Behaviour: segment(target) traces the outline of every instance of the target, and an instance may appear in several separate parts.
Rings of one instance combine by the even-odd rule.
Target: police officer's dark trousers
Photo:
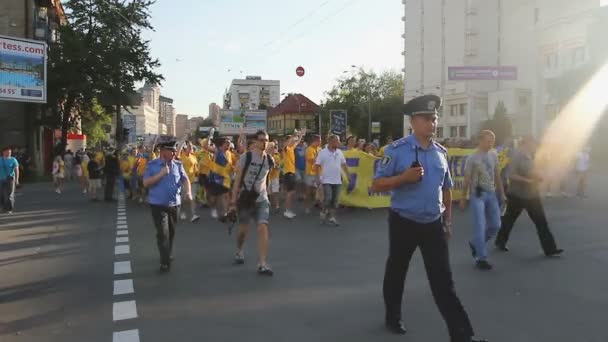
[[[104,191],[104,200],[109,201],[113,200],[114,188],[116,181],[116,176],[114,175],[106,175],[106,181]]]
[[[163,265],[169,265],[172,254],[173,243],[175,234],[175,229],[179,213],[179,206],[175,206],[167,207],[169,206],[150,205],[153,219],[157,233],[156,235],[157,239],[157,243],[160,255],[160,263]]]
[[[505,214],[502,219],[502,225],[496,239],[496,244],[501,245],[506,245],[515,222],[524,209],[527,211],[528,215],[535,225],[542,248],[545,253],[551,253],[557,249],[554,237],[549,228],[542,203],[540,197],[526,198],[522,198],[517,196],[507,195],[507,208]]]
[[[446,323],[453,342],[457,342],[467,337],[474,336],[473,330],[467,314],[455,292],[449,260],[449,251],[442,225],[440,220],[427,224],[422,224],[405,218],[390,209],[389,214],[389,254],[386,266],[383,289],[386,312],[386,319],[391,322],[401,319],[401,306],[405,280],[410,261],[415,250],[419,247],[422,255],[428,279],[434,299]]]

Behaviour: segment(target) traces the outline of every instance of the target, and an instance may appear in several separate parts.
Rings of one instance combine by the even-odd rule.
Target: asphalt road
[[[340,211],[341,228],[320,226],[317,215],[306,216],[302,212],[292,221],[274,215],[271,220],[271,247],[269,260],[275,272],[272,279],[256,275],[256,235],[253,229],[247,243],[245,266],[232,265],[235,245],[225,226],[210,219],[208,211],[202,211],[203,218],[197,224],[181,223],[176,236],[174,266],[169,274],[158,274],[159,260],[150,213],[145,205],[126,203],[127,223],[116,222],[120,203],[90,203],[72,186],[62,195],[53,194],[47,185],[32,185],[23,189],[18,199],[18,210],[13,216],[0,216],[0,341],[136,341],[135,336],[145,342],[176,340],[191,341],[405,341],[412,342],[449,341],[446,328],[432,299],[419,253],[415,254],[407,279],[404,307],[408,335],[401,337],[388,334],[384,331],[381,285],[387,249],[386,210],[348,209]],[[604,222],[608,184],[599,174],[591,180],[590,198],[547,198],[546,208],[550,224],[560,247],[567,250],[562,258],[544,258],[532,222],[524,214],[514,228],[508,254],[492,251],[491,258],[496,270],[485,273],[475,270],[466,243],[471,234],[469,213],[455,210],[455,233],[450,243],[452,265],[457,291],[470,315],[477,333],[493,342],[607,342],[606,318],[608,306],[608,231]],[[130,262],[131,273],[115,274],[114,262]],[[128,225],[127,241],[117,242],[117,226]],[[115,255],[115,245],[129,246],[129,253]],[[129,308],[136,309],[135,318],[119,319]],[[128,293],[113,295],[114,290]]]

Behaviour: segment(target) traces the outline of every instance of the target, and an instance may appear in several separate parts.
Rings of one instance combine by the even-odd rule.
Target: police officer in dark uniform
[[[411,100],[404,107],[405,114],[409,116],[413,134],[394,142],[385,148],[385,155],[378,168],[372,187],[375,192],[391,191],[391,204],[389,212],[389,251],[384,278],[383,291],[386,312],[385,323],[388,330],[398,334],[406,334],[401,315],[401,307],[405,278],[412,255],[416,249],[420,248],[432,293],[436,303],[447,325],[452,342],[488,342],[473,338],[474,332],[468,317],[455,291],[449,260],[447,240],[451,233],[451,194],[452,182],[448,167],[447,150],[433,140],[436,129],[441,98],[434,95],[426,95]]]
[[[165,272],[169,271],[172,260],[173,241],[175,234],[175,228],[178,220],[181,201],[181,192],[184,191],[187,199],[192,201],[191,185],[188,177],[181,162],[174,159],[178,149],[175,141],[171,141],[165,143],[159,144],[160,152],[160,157],[148,162],[143,179],[143,186],[149,189],[148,194],[148,198],[157,234],[157,243],[160,255],[160,271]]]

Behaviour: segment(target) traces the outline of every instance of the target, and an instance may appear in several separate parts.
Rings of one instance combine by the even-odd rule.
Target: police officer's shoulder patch
[[[403,145],[407,143],[406,137],[399,139],[393,142],[390,146],[393,148],[395,148]]]
[[[389,156],[384,156],[382,160],[381,161],[381,165],[384,166],[388,165],[391,161],[393,159]]]

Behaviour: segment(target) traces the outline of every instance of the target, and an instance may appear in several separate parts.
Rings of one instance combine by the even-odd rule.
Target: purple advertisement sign
[[[448,80],[453,81],[478,80],[517,80],[517,66],[465,66],[463,67],[448,67]]]

